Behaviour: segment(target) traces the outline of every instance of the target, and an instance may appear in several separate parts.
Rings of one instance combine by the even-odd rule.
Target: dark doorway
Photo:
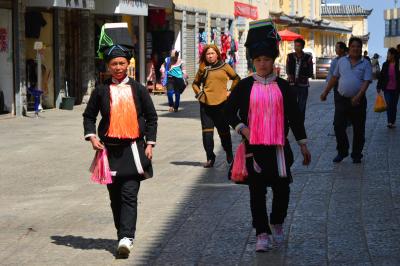
[[[65,56],[65,76],[68,86],[68,92],[70,97],[75,97],[75,104],[81,104],[84,94],[82,87],[82,73],[81,60],[82,56],[81,51],[81,46],[80,42],[81,38],[81,31],[80,27],[81,23],[81,15],[79,11],[71,10],[66,12],[65,23],[65,43],[66,47]]]

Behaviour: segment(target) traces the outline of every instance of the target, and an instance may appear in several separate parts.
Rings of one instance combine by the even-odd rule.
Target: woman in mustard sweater
[[[214,164],[216,156],[213,150],[214,146],[213,133],[214,135],[214,127],[216,127],[221,140],[222,145],[226,153],[226,158],[229,164],[233,161],[232,144],[229,126],[224,115],[224,110],[227,99],[230,92],[237,84],[241,79],[230,66],[222,61],[220,52],[216,45],[207,45],[202,52],[200,59],[200,66],[192,85],[193,89],[200,104],[200,112],[202,128],[203,144],[207,157],[207,161],[204,165],[205,168],[211,168]],[[228,80],[233,80],[231,87],[228,90]]]

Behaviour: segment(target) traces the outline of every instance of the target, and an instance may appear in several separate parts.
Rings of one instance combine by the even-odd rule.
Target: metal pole
[[[146,60],[145,56],[146,52],[146,48],[145,41],[146,43],[145,23],[144,16],[139,16],[139,66],[140,64],[139,69],[140,70],[139,75],[140,77],[139,82],[145,85],[146,81]],[[137,62],[136,65],[138,65]]]

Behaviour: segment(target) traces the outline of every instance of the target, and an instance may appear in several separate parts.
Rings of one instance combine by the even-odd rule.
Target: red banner
[[[256,20],[258,19],[258,10],[256,6],[251,5],[243,3],[237,2],[235,0],[234,5],[234,15],[236,16],[240,16]]]

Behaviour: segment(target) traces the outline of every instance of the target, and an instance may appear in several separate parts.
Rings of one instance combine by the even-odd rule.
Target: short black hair
[[[300,43],[304,49],[305,45],[305,42],[302,38],[298,38],[294,40],[294,43]]]
[[[397,49],[400,49],[400,44],[398,44],[397,47]]]
[[[346,50],[347,47],[345,43],[341,41],[340,41],[335,44],[339,45],[339,48],[343,50]]]
[[[353,42],[357,42],[362,46],[363,46],[363,42],[362,42],[361,38],[357,37],[352,37],[349,39],[349,43],[348,46],[350,47]]]

